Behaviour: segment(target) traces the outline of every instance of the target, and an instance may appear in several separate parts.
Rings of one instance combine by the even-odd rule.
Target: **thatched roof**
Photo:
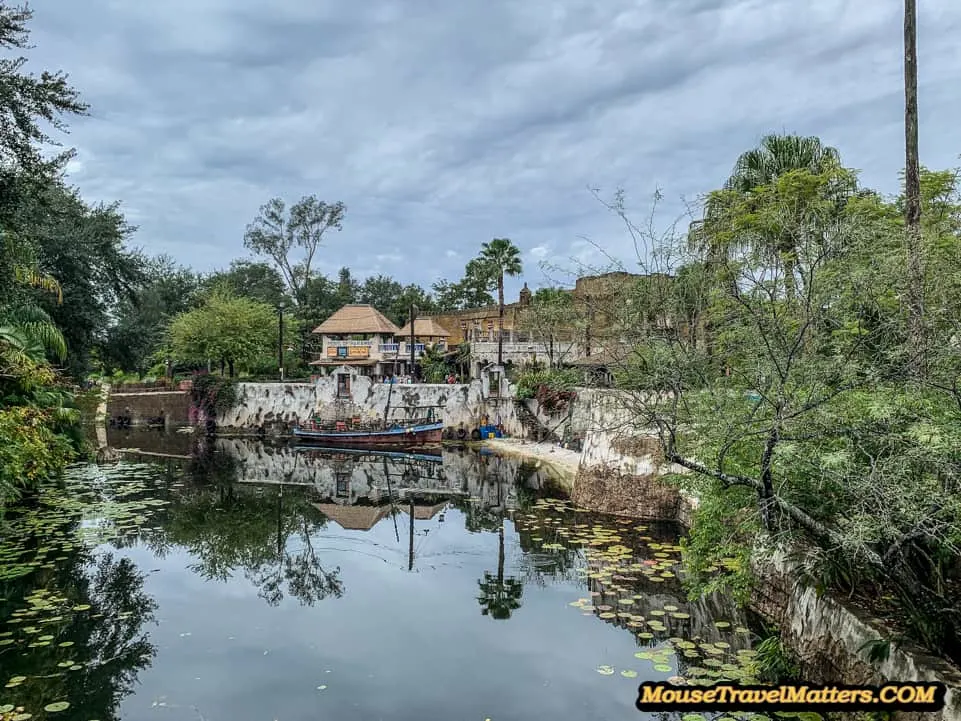
[[[603,348],[598,348],[589,356],[583,356],[567,361],[561,361],[566,365],[585,368],[592,368],[603,367],[614,368],[628,364],[631,359],[631,351],[627,350],[615,355],[608,350]]]
[[[415,318],[414,325],[414,333],[415,337],[447,337],[451,335],[447,330],[433,319],[429,317],[423,318]],[[411,330],[410,321],[396,334],[403,337],[409,337]]]
[[[430,520],[449,505],[447,501],[429,506],[414,504],[414,516],[415,520]],[[409,506],[403,505],[399,509],[409,516]]]
[[[374,307],[366,304],[351,304],[343,307],[337,311],[312,332],[320,334],[358,334],[367,333],[394,334],[398,333],[398,328]]]
[[[374,525],[388,514],[389,506],[349,506],[332,503],[314,503],[313,505],[329,519],[335,522],[345,530],[355,530],[366,531],[371,529]]]

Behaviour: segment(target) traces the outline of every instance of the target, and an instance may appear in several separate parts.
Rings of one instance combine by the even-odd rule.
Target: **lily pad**
[[[44,710],[51,713],[58,712],[65,710],[70,707],[70,703],[66,701],[60,701],[49,704],[44,707]]]
[[[609,665],[601,665],[596,669],[599,674],[604,675],[614,675],[614,668]]]
[[[657,664],[652,668],[656,671],[663,673],[667,673],[673,671],[672,667],[666,664]]]
[[[636,678],[639,674],[633,670],[622,670],[620,675],[626,678]]]

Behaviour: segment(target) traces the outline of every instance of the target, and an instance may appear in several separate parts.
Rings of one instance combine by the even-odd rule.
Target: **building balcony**
[[[409,358],[410,354],[410,345],[408,341],[403,343],[393,343],[379,344],[378,351],[385,360],[391,360],[395,355],[400,359]],[[414,343],[415,358],[421,355],[430,344],[420,343]],[[446,350],[446,343],[441,342],[435,345],[441,350]]]
[[[533,360],[547,361],[552,354],[555,360],[570,360],[577,356],[580,350],[577,343],[570,341],[556,341],[552,347],[547,343],[539,341],[510,341],[505,339],[502,344],[503,359],[515,362],[525,362]],[[488,341],[483,340],[470,343],[471,353],[474,359],[487,362],[496,361],[498,350],[498,344],[496,340]]]

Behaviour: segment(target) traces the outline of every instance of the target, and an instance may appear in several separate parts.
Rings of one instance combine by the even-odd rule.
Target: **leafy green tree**
[[[236,363],[249,364],[273,350],[277,337],[277,313],[269,305],[247,298],[238,297],[225,288],[217,288],[201,307],[180,314],[171,321],[168,331],[170,350],[178,359],[201,362],[211,360],[220,361],[228,366],[230,377],[234,376]]]
[[[267,263],[241,259],[232,260],[227,270],[218,271],[207,276],[202,283],[204,289],[209,290],[218,285],[225,284],[238,296],[250,298],[278,308],[281,302],[290,304],[291,300],[286,291],[286,286],[283,278],[276,268]]]
[[[609,308],[624,340],[618,380],[639,430],[654,428],[661,457],[683,473],[674,478],[702,500],[685,551],[695,592],[739,582],[758,543],[787,543],[803,571],[803,580],[818,587],[895,598],[905,630],[935,651],[955,646],[961,636],[961,608],[950,577],[961,532],[960,406],[950,378],[958,378],[957,337],[949,322],[940,327],[939,388],[904,383],[907,325],[896,291],[904,270],[903,235],[897,210],[870,193],[854,192],[839,205],[836,190],[844,169],[830,167],[817,174],[805,169],[786,171],[724,209],[730,214],[726,247],[742,249],[719,268],[727,283],[711,273],[692,273],[683,292],[690,298],[708,298],[707,309],[715,333],[714,350],[724,361],[725,373],[705,361],[704,347],[679,329],[652,340],[639,328],[637,308]],[[942,233],[930,232],[928,242],[943,255],[943,318],[954,313],[958,240],[951,183],[928,175],[931,203],[941,206]],[[787,299],[770,275],[770,245],[753,242],[760,234],[775,241],[783,233],[793,242],[800,293]],[[704,572],[733,556],[735,570],[717,577]],[[678,257],[685,238],[674,247],[661,250]],[[665,293],[676,293],[677,283],[662,286]],[[709,259],[709,247],[694,263]]]
[[[0,60],[0,225],[8,225],[21,200],[52,182],[73,154],[69,151],[46,157],[43,149],[60,145],[43,126],[65,133],[66,127],[63,117],[67,115],[85,115],[88,107],[80,98],[78,91],[71,87],[65,73],[44,71],[38,76],[23,71],[28,58],[21,56]],[[0,46],[3,50],[22,51],[30,49],[27,25],[33,14],[29,8],[1,3],[0,8]]]
[[[359,302],[371,305],[385,313],[392,311],[403,291],[403,286],[391,277],[384,275],[370,276],[361,284],[357,295]]]
[[[353,276],[349,268],[345,266],[339,269],[336,284],[336,293],[341,306],[344,305],[357,302],[358,297],[360,290],[360,284]]]
[[[272,199],[262,206],[257,217],[247,228],[244,240],[245,247],[258,255],[266,257],[273,261],[283,278],[292,299],[299,305],[303,302],[303,292],[306,285],[313,276],[313,261],[325,234],[332,229],[341,230],[346,208],[342,202],[329,204],[310,194],[294,204],[288,210],[285,202],[279,198]]]
[[[483,244],[478,259],[483,270],[488,276],[496,279],[498,307],[498,354],[497,359],[498,365],[503,365],[503,337],[504,299],[504,276],[516,276],[522,273],[522,264],[519,250],[508,238],[496,238]]]
[[[460,281],[454,282],[443,279],[435,282],[432,286],[435,309],[440,312],[460,310],[493,306],[496,301],[491,293],[496,287],[496,280],[489,269],[476,257],[466,264],[464,274]]]
[[[58,185],[50,185],[44,193],[22,203],[18,215],[18,235],[35,249],[37,266],[41,272],[57,278],[62,289],[63,301],[42,292],[34,301],[43,308],[62,331],[69,349],[68,370],[77,378],[83,377],[90,366],[91,354],[102,345],[119,304],[134,297],[138,286],[144,281],[144,259],[127,248],[125,244],[135,229],[128,225],[116,204],[87,206],[77,192]]]
[[[435,345],[432,345],[425,348],[424,352],[420,358],[419,363],[424,381],[428,383],[442,383],[449,372],[449,368],[446,357],[444,352]]]
[[[749,247],[755,250],[763,249],[783,265],[783,279],[785,290],[789,298],[795,295],[795,239],[789,234],[770,229],[755,228],[755,232],[749,233],[740,228],[732,228],[732,223],[736,217],[743,217],[744,205],[753,202],[752,192],[757,188],[768,186],[783,175],[795,170],[804,170],[816,175],[840,168],[840,158],[837,149],[823,145],[819,138],[772,134],[764,137],[758,147],[741,154],[722,190],[710,194],[706,202],[703,218],[693,224],[688,237],[693,248],[707,253],[707,259],[711,267],[718,267],[739,251]],[[835,177],[849,181],[838,185],[847,190],[852,189],[851,175],[840,173]],[[731,205],[741,206],[732,214]]]
[[[198,291],[200,287],[197,274],[166,256],[160,256],[146,261],[143,279],[130,297],[122,297],[116,310],[117,320],[109,329],[103,347],[102,357],[108,369],[119,368],[123,370],[144,372],[153,356],[163,348],[167,326],[173,317],[192,308],[198,301]]]

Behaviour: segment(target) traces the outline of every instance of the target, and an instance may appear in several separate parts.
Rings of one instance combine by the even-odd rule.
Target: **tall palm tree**
[[[491,276],[497,279],[499,321],[498,326],[498,352],[497,361],[499,366],[503,364],[503,324],[505,304],[504,299],[504,276],[519,276],[522,271],[522,264],[520,256],[520,251],[508,238],[495,238],[483,244],[479,259]]]
[[[730,255],[740,240],[725,231],[724,215],[729,203],[761,186],[770,184],[786,173],[796,170],[806,170],[817,175],[840,166],[840,155],[835,148],[824,145],[818,137],[770,134],[763,138],[757,147],[743,153],[738,157],[731,174],[724,184],[722,191],[711,194],[706,203],[703,218],[691,225],[688,238],[691,249],[706,252],[709,266],[717,270]],[[778,255],[784,264],[785,276],[785,291],[788,298],[793,298],[796,290],[794,277],[798,250],[789,237],[783,235],[779,237],[755,239],[764,249]]]
[[[488,615],[497,620],[504,620],[509,619],[513,612],[520,608],[523,591],[523,585],[521,581],[515,578],[504,578],[505,554],[503,519],[499,528],[499,547],[497,576],[485,571],[483,579],[479,580],[480,594],[478,601],[481,606],[482,615]]]
[[[904,0],[904,78],[905,100],[905,235],[908,265],[908,285],[907,292],[909,311],[908,323],[911,371],[916,380],[922,378],[925,372],[924,353],[925,347],[921,220],[921,200],[918,138],[917,37],[917,13],[916,0]]]
[[[840,164],[840,155],[835,148],[823,145],[817,136],[804,137],[795,135],[783,135],[771,134],[762,138],[759,146],[741,154],[737,160],[731,175],[725,183],[725,189],[747,192],[761,185],[767,185],[782,175],[793,170],[807,170],[812,173],[820,174]]]

